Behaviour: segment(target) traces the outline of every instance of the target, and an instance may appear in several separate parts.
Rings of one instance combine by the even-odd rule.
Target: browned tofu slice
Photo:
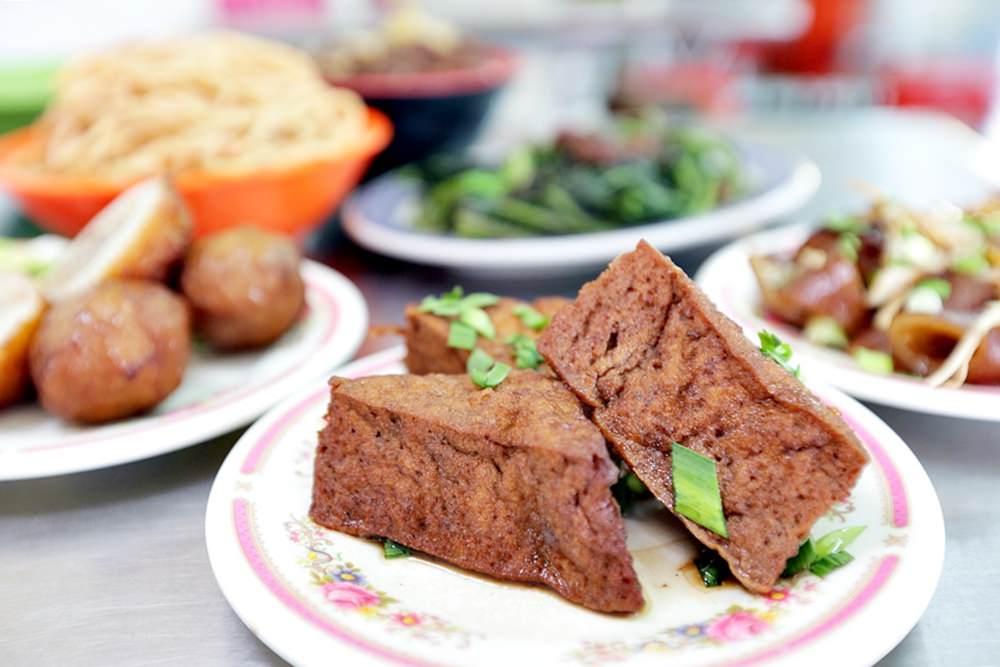
[[[470,351],[448,347],[447,343],[451,319],[419,311],[418,304],[409,304],[405,312],[406,319],[405,334],[407,352],[405,363],[410,372],[416,374],[439,373],[465,373]],[[490,317],[496,329],[496,335],[493,341],[478,337],[476,344],[495,360],[514,366],[512,348],[505,343],[513,334],[522,334],[536,339],[540,332],[527,327],[513,311],[520,305],[530,305],[541,314],[550,317],[570,300],[560,297],[543,297],[530,303],[510,298],[502,298],[497,304],[484,309]]]
[[[317,448],[311,517],[320,525],[361,537],[385,537],[464,568],[507,580],[546,585],[574,603],[605,612],[636,612],[643,604],[642,593],[626,547],[623,521],[609,488],[618,475],[600,431],[588,420],[578,399],[558,380],[532,371],[515,371],[494,390],[479,390],[465,375],[379,376],[353,380],[333,378],[329,409]]]
[[[594,410],[593,419],[638,476],[665,505],[673,509],[671,446],[674,441],[715,460],[729,539],[724,538],[682,517],[682,521],[701,542],[721,553],[736,577],[751,591],[769,591],[814,524],[836,502],[847,497],[867,460],[866,452],[838,414],[823,405],[793,376],[762,354],[729,319],[722,315],[679,268],[647,243],[641,242],[635,251],[619,256],[596,280],[583,286],[575,302],[559,311],[536,344],[550,366]]]

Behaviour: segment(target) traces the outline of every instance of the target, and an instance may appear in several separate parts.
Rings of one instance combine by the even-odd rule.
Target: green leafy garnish
[[[481,349],[477,348],[472,351],[467,363],[467,372],[474,383],[481,388],[496,388],[507,376],[511,369],[509,365],[499,362],[495,362],[492,357]]]
[[[861,240],[858,234],[852,231],[848,231],[840,234],[837,241],[837,247],[840,254],[845,258],[851,261],[856,261],[858,258],[858,251],[861,246]]]
[[[458,315],[461,309],[461,301],[464,293],[462,286],[455,286],[452,290],[437,297],[432,296],[428,296],[423,299],[419,307],[419,312],[429,312],[435,315],[446,317]]]
[[[972,275],[976,275],[989,268],[989,263],[982,251],[956,259],[953,263],[954,270],[961,273]]]
[[[798,553],[787,561],[785,569],[782,574],[783,577],[790,577],[808,569],[812,573],[821,577],[853,561],[853,556],[845,550],[865,530],[865,526],[854,526],[835,530],[814,541],[810,537],[801,546]]]
[[[469,307],[462,305],[459,314],[459,322],[469,326],[478,334],[490,340],[494,339],[495,335],[495,328],[492,321],[487,313],[479,307]]]
[[[620,475],[618,480],[611,488],[612,493],[618,504],[622,514],[627,514],[630,510],[636,501],[650,496],[651,494],[645,486],[626,464],[622,463],[620,469]]]
[[[477,338],[476,331],[468,325],[459,321],[451,321],[447,343],[448,347],[453,348],[469,350],[474,349]]]
[[[814,561],[810,566],[810,572],[818,576],[823,577],[835,570],[853,561],[854,557],[848,552],[843,551],[830,554]]]
[[[516,367],[524,369],[535,369],[545,361],[538,351],[537,352],[535,341],[529,337],[523,334],[514,334],[505,341],[513,348]]]
[[[717,462],[675,442],[672,445],[672,460],[674,495],[674,511],[723,537],[728,538],[728,534],[717,476]]]
[[[391,559],[410,556],[411,552],[408,548],[391,540],[386,537],[383,541],[383,550],[384,558]]]
[[[544,329],[549,322],[549,318],[545,316],[527,304],[522,304],[515,307],[513,311],[516,316],[521,320],[524,325],[531,329],[538,331]]]
[[[865,225],[861,219],[855,216],[849,215],[829,215],[824,222],[824,227],[829,230],[841,233],[848,232],[858,234],[864,229]]]
[[[855,526],[835,530],[825,535],[815,542],[815,550],[817,558],[822,558],[831,554],[843,551],[865,530],[866,526]]]
[[[842,349],[848,347],[849,341],[846,333],[836,320],[828,316],[814,316],[808,320],[803,332],[807,340],[820,345]]]
[[[465,308],[483,308],[497,304],[500,300],[500,297],[491,293],[479,292],[475,292],[467,295],[461,299],[460,307]]]
[[[946,299],[950,296],[952,288],[950,282],[942,278],[929,278],[922,281],[916,285],[915,289],[929,290],[935,293],[942,299]]]
[[[893,361],[890,355],[880,351],[862,347],[856,347],[852,354],[859,367],[866,371],[878,374],[888,375],[892,373],[894,369]]]
[[[758,334],[760,345],[760,349],[763,354],[777,363],[788,372],[798,378],[800,374],[800,367],[792,367],[790,363],[792,352],[790,345],[784,342],[775,334],[767,330],[761,330]]]
[[[988,215],[979,217],[966,214],[963,220],[968,224],[978,228],[985,236],[993,236],[1000,235],[1000,213],[992,213]]]
[[[809,537],[802,544],[797,554],[791,558],[786,562],[786,566],[781,577],[791,577],[809,568],[816,559],[816,554],[813,542]]]
[[[694,561],[695,565],[698,570],[703,582],[706,587],[716,587],[722,585],[730,573],[729,567],[725,560],[715,552],[710,550],[703,550]]]

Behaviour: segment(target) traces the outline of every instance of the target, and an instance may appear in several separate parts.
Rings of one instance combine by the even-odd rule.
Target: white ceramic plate
[[[739,142],[738,147],[750,184],[750,193],[740,199],[703,214],[598,233],[513,239],[477,240],[419,231],[411,227],[419,207],[420,185],[391,173],[377,179],[352,195],[342,210],[344,229],[357,243],[375,252],[409,261],[497,275],[508,274],[539,276],[557,274],[608,262],[623,251],[632,249],[643,238],[662,251],[671,252],[736,236],[796,210],[814,194],[820,183],[819,169],[811,161],[763,144]]]
[[[181,386],[150,414],[102,426],[74,427],[44,412],[36,403],[0,411],[0,480],[31,478],[95,469],[143,459],[202,442],[249,423],[294,392],[353,357],[367,330],[367,307],[356,287],[338,272],[308,260],[303,265],[308,310],[299,323],[275,343],[259,351],[223,355],[195,349]]]
[[[1000,421],[1000,387],[966,385],[958,388],[930,387],[920,380],[903,374],[877,375],[860,369],[851,356],[843,352],[810,343],[793,327],[764,317],[758,285],[749,262],[749,257],[754,254],[792,252],[803,243],[812,229],[803,225],[761,233],[731,244],[714,253],[697,272],[696,281],[720,309],[751,335],[763,328],[771,329],[794,347],[797,359],[802,365],[838,388],[858,398],[881,404],[925,413],[984,420]]]
[[[628,541],[647,603],[636,616],[603,615],[580,608],[541,588],[507,584],[466,573],[422,557],[385,560],[380,545],[318,527],[309,520],[313,454],[328,395],[326,384],[317,384],[271,411],[248,431],[227,457],[212,487],[206,514],[206,538],[211,564],[222,591],[245,624],[272,649],[295,665],[659,665],[871,665],[897,644],[914,625],[931,598],[940,574],[944,551],[944,530],[940,505],[928,477],[904,443],[865,407],[832,388],[814,387],[821,398],[841,411],[873,456],[850,499],[818,522],[814,535],[848,524],[868,527],[851,549],[857,560],[822,580],[808,573],[784,582],[767,596],[755,596],[734,585],[705,590],[690,563],[696,549],[684,530],[661,508],[627,520]],[[338,373],[349,377],[401,372],[401,347],[357,361]]]

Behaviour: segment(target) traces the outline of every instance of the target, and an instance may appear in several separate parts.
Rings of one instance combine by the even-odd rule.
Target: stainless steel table
[[[99,471],[55,478],[0,484],[0,665],[266,665],[283,663],[243,626],[220,594],[209,567],[203,539],[204,508],[213,476],[238,434],[234,434],[150,460]],[[948,536],[945,569],[938,592],[922,621],[882,663],[887,666],[1000,665],[1000,509],[997,502],[1000,479],[1000,425],[935,418],[877,407],[873,408],[908,442],[929,472],[943,504]],[[810,117],[782,116],[731,123],[732,128],[806,152],[819,162],[825,175],[822,191],[804,214],[812,218],[832,209],[862,204],[851,183],[863,180],[917,202],[932,195],[967,200],[983,193],[983,182],[971,166],[988,158],[974,134],[956,122],[939,115],[868,111]],[[333,227],[316,238],[315,254],[352,278],[366,295],[374,322],[398,322],[403,303],[461,282],[467,287],[523,295],[572,292],[589,274],[545,282],[496,282],[380,259],[353,246]],[[692,272],[708,251],[704,248],[675,258]]]

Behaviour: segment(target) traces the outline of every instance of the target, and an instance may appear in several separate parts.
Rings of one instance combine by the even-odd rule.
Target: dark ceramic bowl
[[[339,79],[328,79],[332,84],[352,89],[359,93],[368,105],[381,111],[389,117],[394,127],[394,137],[389,147],[375,158],[367,174],[368,178],[440,151],[462,149],[476,137],[498,92],[511,77],[516,69],[516,59],[508,50],[490,47],[476,66],[463,69],[410,73],[361,74]]]

